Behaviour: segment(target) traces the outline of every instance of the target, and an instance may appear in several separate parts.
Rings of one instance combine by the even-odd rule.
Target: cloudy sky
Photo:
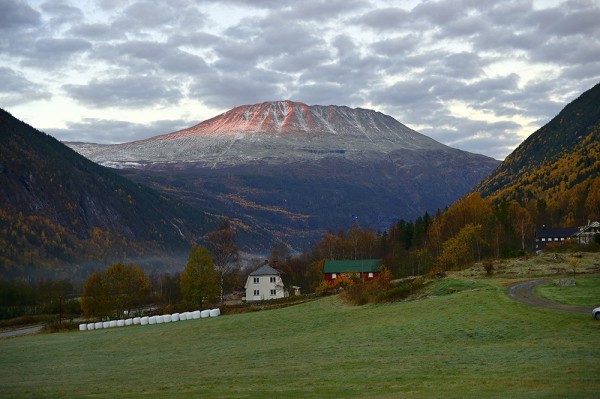
[[[596,0],[549,1],[539,0],[492,1],[470,0],[406,1],[364,0],[230,0],[208,1],[176,0],[80,0],[0,0],[0,106],[20,119],[60,139],[106,143],[125,142],[186,128],[238,105],[288,99],[312,105],[343,105],[373,109],[390,115],[411,128],[454,147],[503,159],[526,137],[551,119],[569,102],[600,81],[600,3]]]

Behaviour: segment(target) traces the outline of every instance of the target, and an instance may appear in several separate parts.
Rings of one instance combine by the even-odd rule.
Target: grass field
[[[438,280],[428,287],[432,296],[423,300],[356,307],[345,305],[335,296],[288,308],[166,324],[23,337],[0,340],[0,397],[38,397],[275,398],[595,398],[600,397],[600,323],[590,316],[529,307],[507,297],[504,292],[506,280],[494,279],[451,279]]]
[[[559,286],[553,281],[538,287],[537,292],[540,295],[554,301],[567,304],[584,306],[589,305],[596,306],[600,306],[600,275],[594,275],[590,276],[576,276],[575,280],[576,286]]]

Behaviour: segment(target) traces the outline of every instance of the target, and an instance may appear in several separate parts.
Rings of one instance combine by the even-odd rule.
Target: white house
[[[280,272],[267,264],[261,267],[249,275],[245,286],[246,292],[245,302],[261,301],[286,297],[288,296],[283,283]]]
[[[596,221],[594,222],[588,221],[587,225],[579,228],[579,230],[573,235],[579,244],[589,244],[593,242],[595,235],[600,234],[600,222]]]

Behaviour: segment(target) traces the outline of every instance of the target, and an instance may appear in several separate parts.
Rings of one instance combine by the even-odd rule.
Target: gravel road
[[[513,298],[528,305],[549,309],[570,312],[591,314],[592,307],[588,307],[568,305],[557,303],[541,297],[535,294],[534,291],[535,287],[546,282],[550,281],[550,279],[536,279],[512,284],[508,289],[508,295]]]
[[[41,331],[42,330],[42,326],[31,326],[33,327],[24,328],[13,330],[4,331],[0,332],[0,338],[14,337],[17,336],[31,334],[35,334]]]

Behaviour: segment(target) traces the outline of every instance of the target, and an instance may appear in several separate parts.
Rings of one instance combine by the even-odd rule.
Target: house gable
[[[245,287],[246,291],[246,295],[244,299],[248,302],[259,301],[281,298],[288,296],[288,292],[285,290],[280,271],[268,265],[264,265],[255,271],[249,274]]]

